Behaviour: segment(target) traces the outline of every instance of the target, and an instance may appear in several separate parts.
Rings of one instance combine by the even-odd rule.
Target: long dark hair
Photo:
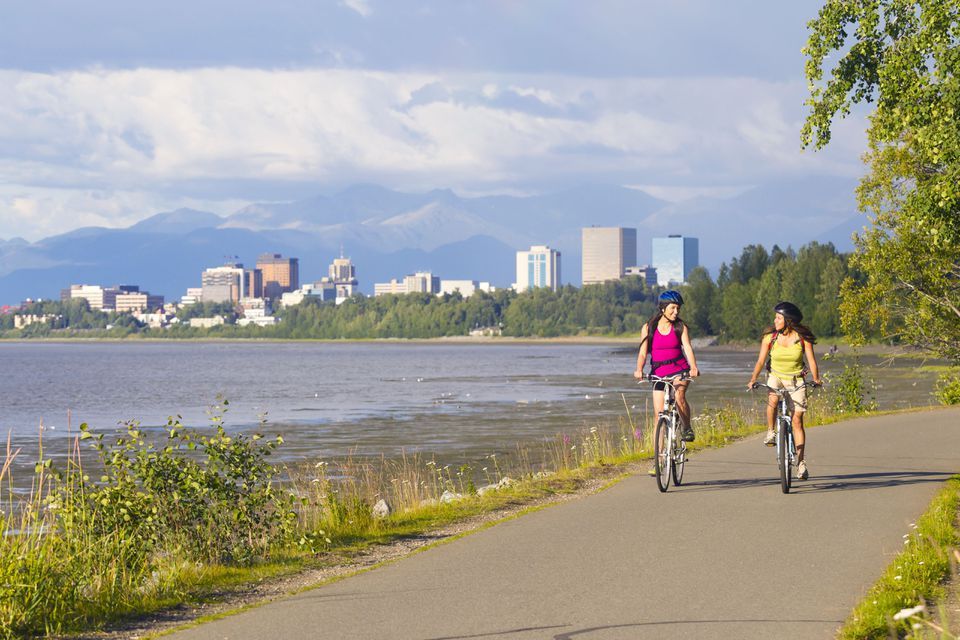
[[[647,323],[647,336],[639,343],[642,347],[644,340],[649,340],[652,347],[652,340],[653,332],[656,328],[661,318],[666,307],[674,302],[666,301],[662,301],[658,303],[658,308],[651,316]],[[676,320],[672,322],[674,329],[678,336],[682,335],[683,329],[686,325],[678,313]]]
[[[795,322],[790,318],[784,315],[784,333],[791,330],[796,332],[803,340],[812,344],[816,344],[817,340],[812,331],[804,324]],[[764,335],[768,335],[776,333],[777,331],[775,327],[771,325],[765,330]]]

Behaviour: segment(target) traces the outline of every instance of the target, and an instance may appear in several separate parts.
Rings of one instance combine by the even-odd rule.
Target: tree
[[[700,336],[713,335],[716,331],[715,320],[720,314],[716,306],[718,301],[717,287],[713,282],[705,268],[698,266],[692,270],[688,276],[686,285],[681,289],[686,305],[683,316],[694,334]]]
[[[873,226],[855,240],[858,248],[849,265],[864,277],[844,280],[841,311],[843,327],[855,338],[862,338],[866,326],[876,325],[886,337],[897,338],[937,355],[960,361],[960,124],[957,120],[960,96],[960,0],[829,0],[809,25],[811,32],[806,48],[806,74],[811,87],[810,112],[801,133],[803,145],[821,148],[829,143],[832,124],[837,116],[846,116],[855,103],[876,103],[869,123],[867,161],[870,170],[858,189],[858,206],[871,215]],[[824,81],[824,64],[835,59],[829,79]]]

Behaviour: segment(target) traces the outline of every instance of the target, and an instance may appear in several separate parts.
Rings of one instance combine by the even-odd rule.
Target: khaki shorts
[[[788,397],[788,408],[791,413],[803,413],[806,409],[806,389],[802,388],[796,389],[797,385],[803,384],[804,380],[801,376],[789,377],[784,380],[772,373],[768,376],[767,385],[775,389],[785,389],[789,392]]]

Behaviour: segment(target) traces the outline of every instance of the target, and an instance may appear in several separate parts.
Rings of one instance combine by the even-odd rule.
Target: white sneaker
[[[801,461],[798,465],[796,475],[798,479],[802,480],[806,480],[809,475],[807,467],[805,461]]]
[[[776,435],[774,430],[768,430],[766,436],[763,441],[763,444],[767,446],[774,446],[776,441]]]

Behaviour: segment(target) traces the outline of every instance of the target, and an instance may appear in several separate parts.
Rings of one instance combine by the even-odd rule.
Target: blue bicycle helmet
[[[664,304],[676,303],[678,306],[682,306],[684,303],[682,296],[677,290],[666,290],[660,294],[658,299],[659,303]]]

